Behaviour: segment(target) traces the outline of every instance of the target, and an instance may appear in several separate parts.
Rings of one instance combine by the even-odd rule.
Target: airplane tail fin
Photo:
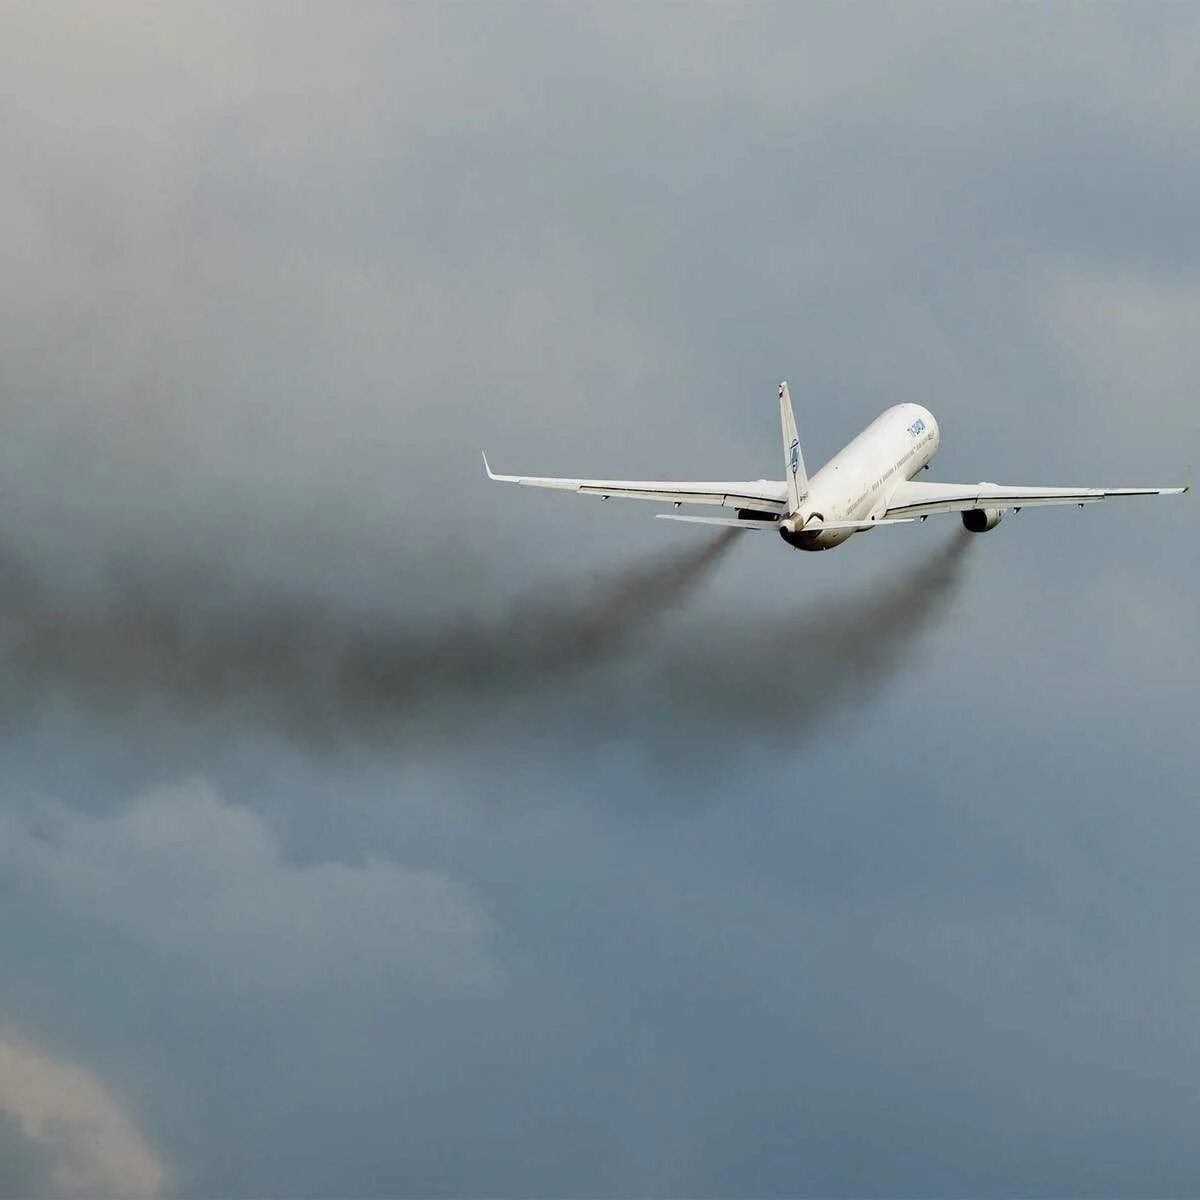
[[[801,448],[787,382],[779,384],[779,396],[783,443],[785,451],[785,476],[789,512],[795,512],[808,491],[808,479]]]

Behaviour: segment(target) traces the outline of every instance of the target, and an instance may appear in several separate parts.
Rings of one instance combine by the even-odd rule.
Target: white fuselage
[[[853,530],[820,530],[822,522],[866,520],[882,515],[897,487],[926,467],[939,447],[940,435],[936,419],[924,406],[908,403],[889,408],[809,479],[809,488],[794,516],[797,532],[781,531],[786,541],[803,550],[826,550],[841,544],[853,534]]]

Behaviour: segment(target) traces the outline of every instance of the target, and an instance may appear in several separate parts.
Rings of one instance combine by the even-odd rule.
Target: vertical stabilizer
[[[787,384],[785,380],[779,385],[779,394],[782,434],[785,452],[785,480],[787,488],[788,512],[795,512],[808,491],[808,479]]]

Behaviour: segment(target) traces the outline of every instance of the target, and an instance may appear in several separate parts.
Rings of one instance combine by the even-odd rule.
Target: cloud
[[[42,1184],[47,1196],[152,1197],[161,1193],[167,1175],[164,1166],[145,1141],[125,1109],[97,1077],[77,1065],[52,1058],[10,1033],[0,1036],[0,1115],[8,1117],[32,1147],[17,1147],[18,1156],[33,1152],[28,1161],[39,1164],[21,1179],[21,1186]]]
[[[490,922],[477,895],[436,870],[403,866],[369,854],[360,862],[291,863],[265,820],[249,809],[226,802],[209,783],[198,780],[152,790],[107,817],[83,816],[54,803],[0,811],[1,859],[9,882],[72,918],[111,929],[168,956],[182,956],[223,974],[233,991],[246,984],[269,989],[387,977],[455,989],[488,986],[496,976],[486,948]]]

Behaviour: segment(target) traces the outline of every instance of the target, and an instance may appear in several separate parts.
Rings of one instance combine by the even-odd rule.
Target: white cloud
[[[106,926],[165,954],[182,955],[226,976],[232,987],[290,988],[319,982],[392,977],[446,987],[481,987],[494,977],[484,944],[490,922],[472,891],[439,873],[370,857],[358,865],[330,862],[303,864],[288,862],[268,825],[251,810],[225,802],[209,784],[199,781],[162,788],[107,816],[93,818],[50,803],[20,814],[11,811],[0,814],[0,862],[9,881],[73,918]]]
[[[51,1163],[51,1183],[58,1195],[148,1197],[161,1193],[165,1176],[164,1168],[116,1099],[94,1075],[76,1065],[54,1060],[12,1036],[0,1036],[0,1111],[16,1121],[23,1135],[48,1153]]]

